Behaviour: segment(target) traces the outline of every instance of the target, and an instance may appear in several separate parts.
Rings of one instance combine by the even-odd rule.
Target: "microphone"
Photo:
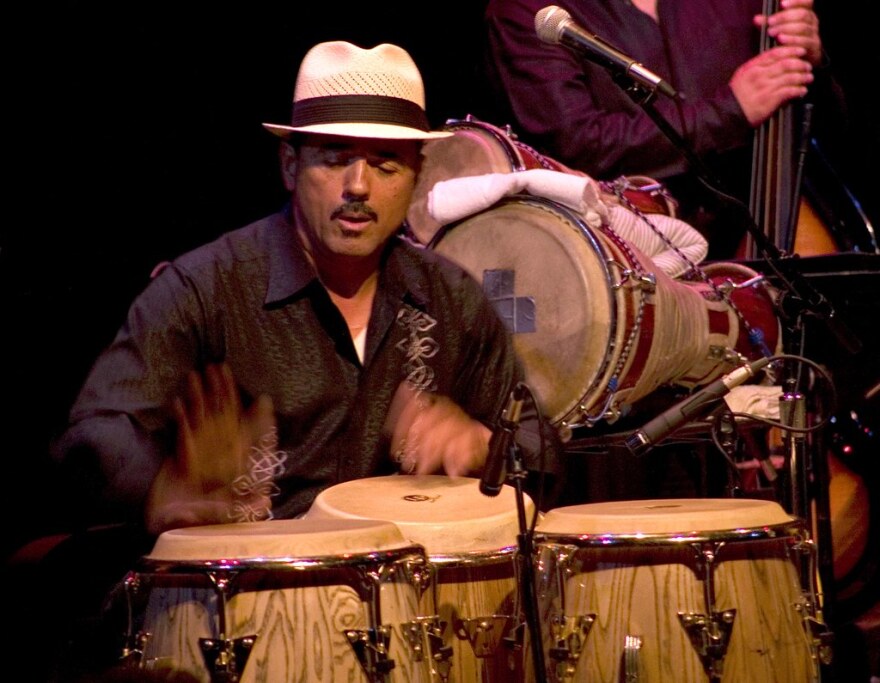
[[[743,383],[771,362],[771,358],[762,358],[749,364],[743,365],[708,385],[694,394],[663,412],[626,438],[625,445],[634,455],[640,455],[677,430],[687,422],[710,411],[731,389]]]
[[[506,473],[506,466],[507,454],[513,444],[516,431],[520,422],[522,409],[527,392],[526,385],[519,381],[510,394],[507,405],[502,413],[498,427],[493,433],[489,443],[487,459],[479,486],[480,493],[492,497],[499,495],[503,487]]]
[[[567,10],[551,5],[540,10],[535,16],[535,29],[540,41],[551,44],[563,44],[603,67],[619,70],[628,75],[637,82],[653,91],[658,91],[673,99],[678,99],[678,93],[670,84],[648,69],[597,36],[590,33],[576,24]]]

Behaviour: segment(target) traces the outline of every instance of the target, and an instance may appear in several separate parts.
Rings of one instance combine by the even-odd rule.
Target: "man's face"
[[[414,188],[420,160],[420,143],[412,140],[377,140],[324,135],[310,135],[305,137],[297,152],[285,145],[283,164],[285,182],[293,194],[293,202],[298,228],[302,230],[314,257],[319,260],[328,259],[377,257],[388,239],[399,227],[405,218]]]

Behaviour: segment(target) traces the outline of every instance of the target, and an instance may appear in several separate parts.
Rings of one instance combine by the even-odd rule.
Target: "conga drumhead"
[[[513,334],[514,347],[525,368],[527,382],[539,399],[543,412],[552,422],[559,422],[591,393],[599,393],[615,346],[623,343],[617,336],[625,327],[617,317],[619,291],[612,290],[612,278],[604,245],[572,214],[544,202],[523,198],[501,203],[492,209],[472,216],[444,231],[433,249],[455,262],[479,281]]]
[[[171,530],[160,534],[151,552],[145,559],[149,561],[188,562],[203,560],[277,559],[319,557],[346,553],[359,554],[404,547],[408,545],[398,528],[393,523],[377,520],[333,519],[283,520],[192,527]]]
[[[456,178],[483,175],[491,173],[508,173],[522,169],[522,162],[515,146],[500,130],[486,124],[463,122],[454,126],[447,126],[444,130],[450,130],[455,134],[449,137],[426,142],[422,149],[423,159],[407,218],[411,231],[420,242],[428,245],[441,226],[428,212],[428,196],[435,183]]]
[[[425,548],[428,555],[433,556],[492,551],[515,545],[518,532],[517,507],[514,488],[505,485],[498,496],[488,497],[479,492],[479,480],[467,477],[450,477],[439,475],[393,475],[348,481],[326,489],[317,496],[305,519],[314,520],[330,518],[349,519],[383,519],[394,523],[406,539]],[[527,495],[525,501],[528,518],[534,511],[533,503]]]
[[[538,533],[569,535],[591,534],[596,535],[659,535],[695,532],[715,532],[753,529],[769,526],[792,524],[797,521],[775,502],[755,499],[658,499],[637,501],[613,501],[570,506],[548,511],[536,528]]]

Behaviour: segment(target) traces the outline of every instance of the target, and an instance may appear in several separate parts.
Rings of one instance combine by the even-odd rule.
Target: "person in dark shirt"
[[[295,86],[292,125],[264,124],[283,140],[280,167],[292,200],[286,209],[184,255],[164,268],[132,305],[125,325],[95,364],[71,412],[71,425],[58,442],[57,454],[81,484],[86,503],[101,502],[95,514],[143,522],[152,536],[178,526],[296,517],[307,511],[318,491],[345,480],[389,473],[478,475],[486,459],[491,430],[521,373],[508,333],[476,281],[440,255],[409,243],[399,233],[419,171],[421,142],[450,134],[429,131],[420,74],[406,51],[386,43],[368,51],[341,41],[316,45],[304,58]]]
[[[71,410],[69,425],[52,449],[66,478],[73,534],[48,552],[32,579],[50,582],[63,573],[67,581],[28,607],[28,617],[60,644],[45,642],[44,664],[63,673],[99,670],[119,657],[125,576],[163,533],[182,527],[301,517],[320,491],[346,480],[397,473],[479,477],[486,463],[491,435],[513,390],[525,377],[508,332],[479,283],[447,258],[408,240],[402,227],[420,169],[422,143],[451,134],[429,130],[421,75],[407,51],[387,43],[368,49],[337,41],[315,45],[302,60],[294,91],[291,124],[264,124],[281,142],[281,173],[291,201],[277,213],[227,234],[162,266],[133,303],[113,342],[97,358]],[[532,405],[517,434],[530,471],[556,444]]]
[[[569,13],[575,24],[607,41],[668,82],[680,93],[680,102],[658,95],[651,106],[677,131],[727,192],[744,200],[748,195],[751,133],[785,103],[804,96],[824,55],[811,0],[783,0],[780,11],[767,19],[769,34],[779,44],[757,55],[762,3],[758,0],[661,1],[655,0],[564,0],[557,5]],[[721,216],[728,208],[700,183],[695,171],[651,117],[614,81],[611,72],[559,45],[543,43],[536,33],[535,16],[547,3],[537,0],[490,0],[486,12],[488,49],[485,75],[494,100],[486,106],[487,115],[510,124],[522,139],[565,164],[600,179],[610,180],[623,175],[645,175],[665,183],[680,206],[680,216],[703,231],[710,240],[710,258],[731,257],[745,229],[741,216]]]

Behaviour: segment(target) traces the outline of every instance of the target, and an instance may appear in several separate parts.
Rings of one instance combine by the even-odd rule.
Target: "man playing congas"
[[[285,209],[179,258],[159,273],[133,305],[115,341],[99,358],[72,410],[72,424],[60,443],[61,458],[93,483],[101,501],[143,516],[152,534],[179,526],[295,516],[305,511],[319,490],[342,481],[400,470],[406,473],[477,474],[485,461],[492,425],[521,373],[504,326],[474,281],[444,258],[413,247],[398,237],[418,175],[422,142],[451,134],[428,130],[421,76],[406,51],[386,43],[368,51],[341,41],[316,45],[303,61],[294,93],[292,125],[264,124],[281,139],[281,172],[292,199]]]
[[[368,50],[342,41],[317,44],[304,58],[295,85],[291,125],[264,124],[281,139],[281,173],[291,201],[282,210],[180,257],[162,269],[132,305],[126,323],[95,364],[71,412],[71,424],[56,446],[57,455],[71,476],[82,524],[133,519],[151,538],[181,527],[296,517],[307,510],[318,492],[334,484],[371,475],[444,473],[451,476],[479,475],[487,457],[491,430],[514,386],[524,378],[505,327],[477,283],[458,266],[403,239],[400,231],[420,169],[422,142],[450,134],[429,131],[421,75],[407,52],[387,43]],[[530,426],[524,421],[520,435],[528,436]]]

